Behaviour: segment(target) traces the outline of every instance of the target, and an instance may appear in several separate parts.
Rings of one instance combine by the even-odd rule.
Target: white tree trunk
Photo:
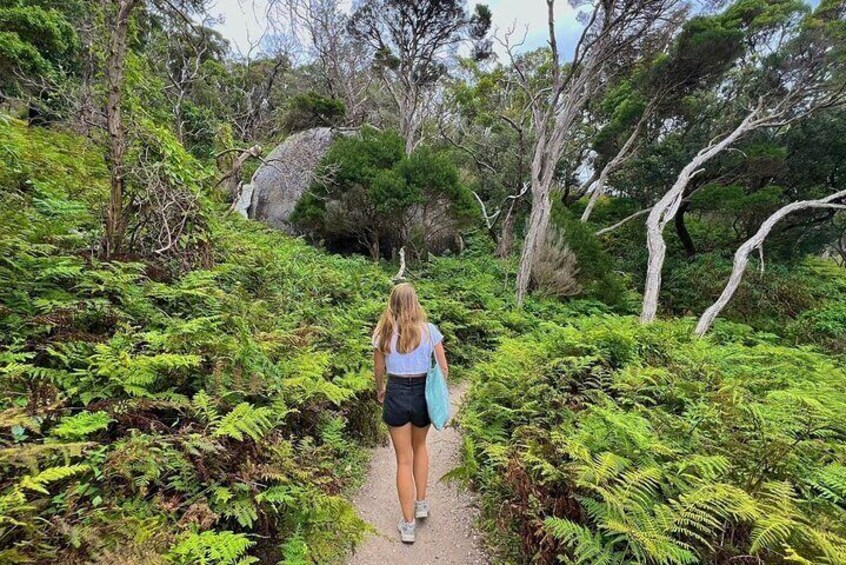
[[[624,144],[615,156],[603,168],[596,183],[588,203],[580,219],[583,223],[587,222],[599,198],[604,194],[607,183],[608,177],[620,167],[629,157],[634,149],[635,143],[641,133],[643,126],[651,111],[647,108]]]
[[[706,310],[700,318],[695,329],[695,335],[701,337],[708,331],[716,318],[732,298],[741,282],[751,254],[755,249],[760,249],[775,224],[789,214],[799,210],[810,208],[846,208],[846,205],[831,203],[835,200],[846,198],[846,189],[821,199],[795,202],[781,208],[766,219],[760,227],[756,234],[741,245],[735,253],[732,271],[728,282],[717,301]]]
[[[671,219],[675,216],[684,197],[684,193],[691,179],[700,172],[703,165],[732,144],[743,135],[759,126],[760,122],[755,121],[760,112],[760,106],[750,112],[742,122],[730,133],[719,140],[714,140],[707,146],[698,152],[694,158],[683,168],[672,187],[652,208],[646,221],[648,256],[647,270],[640,322],[647,323],[654,321],[657,312],[658,300],[662,282],[662,270],[666,252],[666,245],[663,238],[664,229]]]
[[[532,270],[537,253],[543,244],[550,220],[551,202],[549,191],[549,187],[543,187],[541,179],[533,178],[532,185],[533,200],[529,220],[528,228],[522,250],[520,262],[516,280],[517,292],[516,298],[518,305],[522,305],[531,279]]]

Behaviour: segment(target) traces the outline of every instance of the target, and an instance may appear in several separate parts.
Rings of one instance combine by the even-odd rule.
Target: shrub
[[[575,255],[579,269],[577,280],[583,289],[585,295],[599,300],[613,307],[623,310],[627,309],[628,294],[624,277],[614,270],[614,263],[612,258],[595,235],[591,226],[584,224],[562,205],[556,204],[553,209],[552,222],[557,229],[566,234],[567,244]]]
[[[569,248],[565,235],[560,231],[553,228],[545,238],[534,264],[532,275],[540,295],[561,298],[577,295],[581,292],[581,287],[578,282],[577,277],[579,270],[578,263],[575,255]]]
[[[473,217],[474,205],[470,191],[459,182],[458,171],[448,155],[423,147],[408,156],[404,155],[404,142],[396,132],[379,132],[365,127],[359,136],[341,138],[334,142],[319,168],[317,181],[297,203],[292,219],[300,227],[326,239],[330,246],[369,252],[374,258],[405,245],[412,245],[417,255],[449,242],[459,226],[466,224]]]
[[[313,91],[296,95],[289,101],[284,115],[282,119],[284,129],[290,133],[316,127],[330,127],[339,125],[343,121],[346,111],[345,104],[341,100],[323,96]]]

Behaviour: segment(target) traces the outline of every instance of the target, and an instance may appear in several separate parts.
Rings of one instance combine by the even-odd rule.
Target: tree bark
[[[695,335],[701,337],[708,331],[718,315],[728,303],[739,286],[748,263],[749,256],[756,249],[760,248],[776,223],[789,214],[793,212],[809,208],[846,208],[845,204],[833,204],[835,200],[846,198],[846,189],[821,199],[795,202],[781,208],[766,219],[758,230],[755,235],[742,244],[735,253],[732,272],[726,286],[717,301],[704,312],[700,318],[695,329]]]
[[[501,227],[500,237],[497,243],[496,254],[501,258],[505,258],[510,254],[513,247],[514,235],[514,231],[517,215],[515,211],[518,201],[517,199],[512,199],[510,203]]]
[[[688,259],[692,259],[696,254],[696,249],[694,243],[686,226],[684,216],[689,207],[689,201],[684,200],[681,204],[674,218],[674,223],[677,234],[681,241]]]
[[[125,230],[125,221],[123,209],[124,189],[125,182],[124,163],[126,147],[125,133],[122,118],[121,109],[129,20],[137,0],[112,0],[116,13],[109,45],[109,51],[106,69],[107,92],[106,117],[109,144],[108,151],[108,161],[110,176],[110,195],[106,213],[106,256],[110,257],[120,251]]]
[[[521,306],[528,289],[536,255],[543,244],[549,223],[551,211],[551,201],[548,186],[544,187],[539,179],[533,179],[532,184],[533,201],[529,219],[528,229],[523,246],[516,282],[517,290],[517,303]]]

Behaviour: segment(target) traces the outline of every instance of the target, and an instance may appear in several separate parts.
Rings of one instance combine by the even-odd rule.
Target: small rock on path
[[[366,481],[353,500],[361,517],[375,528],[376,533],[368,536],[347,560],[347,565],[474,565],[491,563],[481,548],[480,536],[476,528],[478,512],[474,495],[453,482],[448,483],[439,479],[460,463],[461,434],[455,427],[450,427],[440,432],[432,428],[428,436],[430,467],[427,493],[430,503],[430,518],[417,521],[416,543],[408,545],[400,542],[396,525],[401,517],[395,486],[395,460],[391,444],[374,450]],[[455,410],[459,406],[468,387],[468,383],[464,382],[451,388],[451,400]]]

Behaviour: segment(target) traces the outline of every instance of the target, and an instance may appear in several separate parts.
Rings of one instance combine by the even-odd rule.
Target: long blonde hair
[[[395,286],[392,290],[386,307],[376,327],[375,334],[375,342],[378,350],[384,353],[391,353],[391,343],[394,333],[399,334],[396,347],[398,353],[409,353],[421,344],[423,328],[427,322],[427,317],[418,299],[415,289],[409,283],[402,283]]]

